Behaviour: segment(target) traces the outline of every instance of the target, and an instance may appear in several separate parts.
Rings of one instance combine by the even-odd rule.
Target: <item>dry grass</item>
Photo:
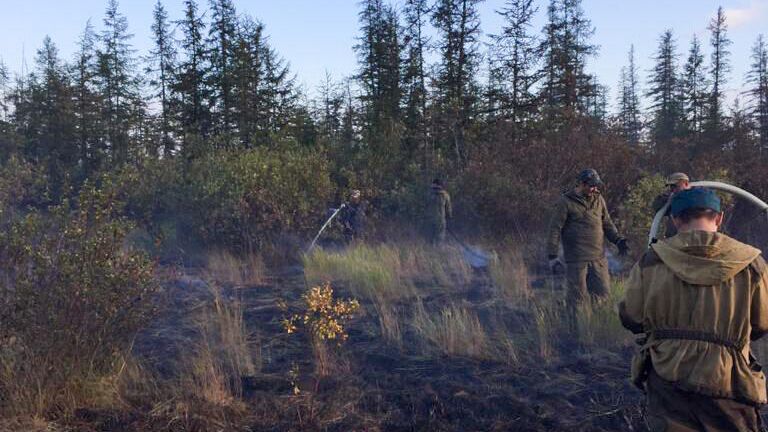
[[[504,299],[507,303],[515,305],[523,305],[527,304],[532,300],[534,295],[530,284],[529,271],[523,259],[522,254],[514,250],[507,250],[504,254],[495,256],[491,261],[489,267],[489,271],[491,278],[500,298]]]
[[[417,334],[425,341],[443,353],[449,355],[462,356],[480,359],[491,358],[491,353],[488,335],[479,320],[475,312],[466,307],[453,304],[445,307],[437,314],[433,316],[428,313],[422,303],[418,303],[415,309],[412,324]]]
[[[381,335],[387,342],[398,347],[402,347],[402,339],[401,318],[397,310],[391,302],[389,302],[382,298],[377,297],[373,299],[373,306],[377,316]]]
[[[620,281],[614,281],[608,297],[598,302],[586,302],[579,308],[577,320],[578,334],[579,341],[587,347],[595,347],[607,349],[616,349],[632,344],[632,335],[621,324],[618,314],[618,303],[623,298],[624,290],[624,284]]]
[[[266,268],[263,260],[261,254],[248,254],[242,257],[238,257],[226,251],[211,252],[207,258],[207,263],[205,271],[208,278],[225,285],[239,287],[260,285],[265,282],[266,274]]]
[[[371,300],[375,298],[380,298],[390,302],[410,296],[413,292],[412,286],[401,277],[401,264],[398,250],[386,245],[374,247],[362,244],[337,252],[328,252],[317,248],[312,254],[304,257],[304,263],[305,277],[308,283],[312,285],[330,281],[343,283],[357,297]]]
[[[369,246],[364,244],[358,244],[342,251],[332,252],[317,249],[310,255],[304,257],[305,278],[309,284],[317,284],[327,281],[339,282],[347,287],[353,295],[371,303],[376,313],[382,337],[389,343],[400,347],[402,343],[402,315],[399,311],[404,304],[415,297],[417,292],[426,288],[440,289],[449,288],[455,289],[466,286],[471,282],[472,270],[466,262],[459,249],[450,247],[437,248],[423,244]]]
[[[230,406],[236,403],[242,395],[242,377],[255,375],[260,367],[260,358],[258,349],[244,323],[242,306],[239,301],[225,301],[217,287],[210,284],[213,300],[203,311],[196,322],[199,337],[187,361],[181,368],[183,374],[181,382],[183,393],[215,405]]]
[[[455,246],[447,246],[436,247],[420,243],[410,244],[399,247],[400,262],[399,269],[403,278],[415,284],[440,287],[455,288],[463,288],[472,281],[472,269],[464,257],[461,249]]]
[[[555,302],[550,299],[550,301],[537,304],[533,307],[534,324],[534,339],[537,353],[539,358],[545,362],[549,362],[554,358],[555,352],[555,339],[557,330],[565,327],[565,315],[561,313],[561,307]]]

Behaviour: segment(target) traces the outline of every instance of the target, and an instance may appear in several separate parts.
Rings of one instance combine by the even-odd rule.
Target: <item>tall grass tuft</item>
[[[624,283],[616,280],[611,286],[608,297],[599,301],[584,302],[579,308],[577,320],[579,342],[586,346],[608,349],[615,349],[631,344],[632,337],[621,324],[618,314],[618,303],[623,298],[624,290]]]
[[[217,251],[209,254],[207,258],[207,263],[205,271],[208,278],[222,284],[239,287],[260,285],[264,283],[266,272],[265,265],[261,255],[252,253],[239,257],[225,251]]]
[[[504,299],[507,303],[515,305],[522,304],[526,304],[533,300],[533,293],[530,283],[529,272],[521,254],[513,250],[509,250],[500,256],[494,256],[489,265],[489,272],[494,286],[497,291],[500,298]]]
[[[469,308],[453,304],[445,307],[437,314],[433,316],[428,313],[420,301],[415,308],[412,324],[417,334],[425,341],[443,353],[449,355],[462,356],[480,359],[490,358],[490,348],[488,336],[476,314]]]
[[[235,403],[242,395],[242,377],[255,375],[260,368],[260,356],[244,323],[242,306],[239,301],[225,301],[216,285],[210,285],[213,296],[212,304],[204,310],[196,322],[199,338],[184,369],[188,372],[182,381],[186,392],[191,395],[195,395],[212,404],[225,406]]]
[[[345,250],[337,252],[329,252],[317,248],[312,254],[304,256],[304,271],[308,283],[312,285],[330,281],[343,283],[357,297],[370,300],[378,298],[388,301],[395,301],[411,295],[413,291],[411,286],[401,278],[401,264],[399,252],[396,248],[384,245],[375,247],[359,244]]]

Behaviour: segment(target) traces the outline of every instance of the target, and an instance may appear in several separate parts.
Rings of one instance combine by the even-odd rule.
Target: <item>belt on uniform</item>
[[[744,344],[740,341],[735,341],[727,339],[710,332],[692,330],[670,329],[660,329],[650,332],[655,340],[666,340],[673,339],[686,340],[703,341],[739,350],[743,348]]]

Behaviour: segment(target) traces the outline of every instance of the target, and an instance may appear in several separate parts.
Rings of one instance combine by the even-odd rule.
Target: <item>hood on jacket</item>
[[[760,250],[731,238],[725,234],[701,231],[691,231],[677,234],[673,237],[657,243],[651,246],[659,257],[681,280],[694,285],[716,285],[732,278],[749,265],[761,254]]]

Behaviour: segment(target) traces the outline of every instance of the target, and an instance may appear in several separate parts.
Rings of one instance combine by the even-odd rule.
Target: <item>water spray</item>
[[[342,209],[346,207],[346,204],[342,203],[339,208],[334,211],[325,223],[324,223],[306,251],[308,253],[312,251],[315,246],[317,241],[324,231],[335,217],[337,216]]]
[[[740,188],[726,183],[711,181],[700,181],[689,183],[693,187],[704,187],[732,194],[744,199],[750,202],[759,208],[762,212],[768,216],[768,204],[754,195]],[[657,241],[657,236],[662,220],[669,208],[671,202],[667,202],[655,215],[650,231],[648,241],[649,245]]]

